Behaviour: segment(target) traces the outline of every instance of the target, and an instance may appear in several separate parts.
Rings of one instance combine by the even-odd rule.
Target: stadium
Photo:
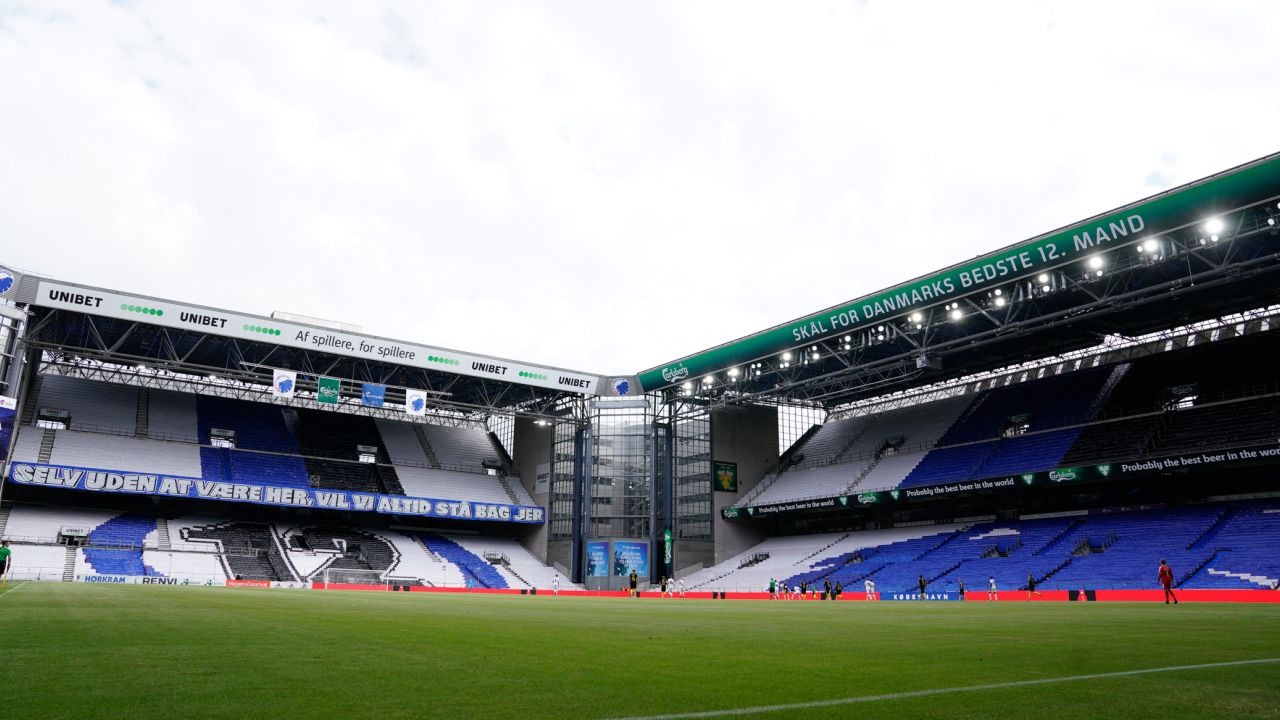
[[[261,314],[149,296],[145,285],[106,289],[13,268],[0,271],[0,447],[6,450],[0,529],[13,554],[1,601],[10,671],[2,702],[33,716],[290,716],[683,717],[879,712],[892,717],[1010,717],[1043,712],[1112,717],[1128,693],[1168,693],[1173,709],[1194,717],[1274,717],[1280,674],[1275,645],[1280,592],[1280,332],[1280,153],[1257,160],[772,328],[626,375],[574,370],[365,334],[360,327],[280,312]],[[61,661],[78,668],[119,661],[145,688],[80,673],[30,673],[29,667]],[[1176,616],[1156,578],[1162,560],[1171,568]],[[1156,636],[1166,649],[1156,656],[1142,649]]]

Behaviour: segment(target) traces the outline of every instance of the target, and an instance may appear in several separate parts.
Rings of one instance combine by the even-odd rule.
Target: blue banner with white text
[[[892,593],[888,592],[882,592],[878,594],[881,601],[956,601],[961,599],[958,593],[952,590],[935,592],[928,589],[922,596],[918,591]]]
[[[0,396],[0,465],[2,465],[7,455],[11,438],[14,431],[17,418],[15,413],[16,401],[6,396]]]
[[[614,559],[614,576],[627,576],[634,570],[642,579],[649,574],[649,544],[645,542],[621,541],[613,541]]]
[[[384,406],[386,389],[386,385],[370,383],[363,383],[362,388],[361,403],[367,406],[380,408]]]
[[[280,487],[147,473],[32,463],[12,463],[8,480],[24,485],[48,487],[112,494],[126,494],[227,501],[264,505],[300,507],[466,520],[543,524],[544,508],[483,502],[353,492],[312,488]]]
[[[586,544],[587,564],[587,577],[605,577],[609,575],[608,568],[608,541],[601,542],[589,542]]]

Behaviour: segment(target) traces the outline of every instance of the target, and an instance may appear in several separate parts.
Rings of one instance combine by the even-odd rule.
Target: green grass
[[[603,718],[758,706],[1201,663],[1280,657],[1280,605],[1032,604],[757,602],[334,592],[29,583],[0,596],[0,718],[420,718]],[[770,718],[1179,718],[1280,718],[1280,662],[967,692],[755,715]]]

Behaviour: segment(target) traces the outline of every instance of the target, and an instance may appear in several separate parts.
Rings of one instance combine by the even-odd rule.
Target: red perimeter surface
[[[1264,590],[1206,590],[1189,589],[1174,591],[1180,602],[1219,602],[1280,603],[1280,591]],[[1097,602],[1163,602],[1163,591],[1159,589],[1146,590],[1096,590]],[[519,589],[459,588],[445,588],[413,586],[411,592],[424,592],[517,595],[522,594]],[[326,590],[386,591],[387,587],[352,584],[326,583],[312,583],[312,589]],[[592,591],[561,589],[559,596],[626,598],[628,593],[620,591]],[[1046,590],[1029,602],[1068,602],[1068,591]],[[725,600],[770,600],[767,592],[742,593],[726,592]],[[1027,602],[1026,591],[1000,591],[998,602]],[[966,595],[966,602],[989,602],[986,592],[971,592]],[[709,592],[686,592],[684,599],[710,600],[713,594]],[[846,593],[838,600],[854,602],[867,602],[863,593]],[[658,591],[644,591],[638,599],[666,600]],[[816,596],[813,600],[777,600],[777,602],[821,602]],[[556,595],[547,589],[540,589],[537,594],[547,596]],[[248,585],[256,581],[240,581],[236,584]]]

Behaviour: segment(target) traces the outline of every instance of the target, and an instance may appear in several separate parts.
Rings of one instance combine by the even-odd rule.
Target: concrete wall
[[[764,539],[764,532],[743,521],[725,521],[720,513],[722,509],[731,505],[752,489],[763,478],[766,468],[777,464],[778,456],[778,421],[776,408],[767,406],[754,406],[743,409],[723,410],[712,415],[712,438],[713,460],[738,463],[738,493],[713,492],[713,535],[715,543],[713,564],[719,563],[752,547]]]
[[[544,508],[547,522],[540,526],[531,527],[521,535],[521,542],[537,557],[547,563],[548,532],[550,519],[550,492],[535,493],[537,465],[550,463],[553,432],[552,426],[539,426],[532,420],[524,418],[517,418],[514,429],[514,434],[512,459],[520,482],[530,494],[536,504]]]

